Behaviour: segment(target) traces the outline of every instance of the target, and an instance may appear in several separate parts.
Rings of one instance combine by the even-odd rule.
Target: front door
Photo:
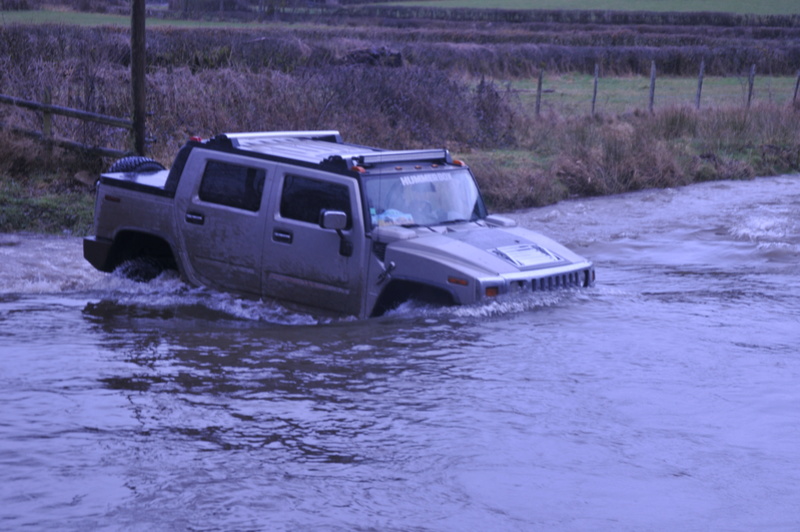
[[[198,150],[197,157],[190,158],[184,172],[202,176],[189,181],[193,187],[189,194],[176,194],[176,202],[184,245],[192,271],[201,284],[261,296],[261,258],[264,230],[264,197],[268,196],[274,168],[272,164],[223,153],[205,152]]]
[[[278,198],[271,210],[263,254],[264,277],[263,286],[266,295],[344,314],[361,315],[364,269],[364,229],[360,197],[355,179],[312,170],[287,167],[279,167],[275,185],[279,191]],[[321,211],[343,211],[347,216],[347,225],[341,231],[321,227]]]

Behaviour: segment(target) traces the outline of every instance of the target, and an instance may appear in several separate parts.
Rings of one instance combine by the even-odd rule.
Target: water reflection
[[[350,463],[377,459],[389,448],[414,444],[414,438],[405,430],[405,425],[421,421],[422,412],[431,405],[420,389],[438,390],[444,381],[451,387],[455,380],[469,378],[469,369],[458,365],[458,355],[481,344],[480,335],[463,320],[423,317],[400,320],[376,320],[324,326],[279,327],[240,320],[218,320],[215,313],[193,307],[174,309],[149,309],[104,302],[88,304],[82,314],[103,337],[102,343],[117,353],[123,353],[128,371],[101,378],[104,387],[126,393],[142,436],[183,440],[201,445],[205,450],[232,450],[259,449],[269,451],[272,461]]]

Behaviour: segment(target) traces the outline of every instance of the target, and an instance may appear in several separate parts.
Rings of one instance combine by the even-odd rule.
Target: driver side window
[[[348,188],[344,185],[300,176],[286,175],[284,179],[280,205],[280,215],[285,218],[311,223],[316,225],[320,223],[320,211],[325,210],[332,210],[341,211],[347,214],[347,230],[352,226],[352,220],[350,204],[350,196]]]

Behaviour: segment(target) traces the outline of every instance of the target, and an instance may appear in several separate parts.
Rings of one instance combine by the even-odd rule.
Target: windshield
[[[418,225],[433,225],[477,220],[486,216],[485,208],[471,174],[468,169],[458,169],[395,175],[378,175],[365,179],[366,194],[373,227],[391,225],[411,226]]]

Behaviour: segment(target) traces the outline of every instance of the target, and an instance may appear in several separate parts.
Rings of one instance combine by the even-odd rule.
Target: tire
[[[115,271],[119,273],[122,277],[138,282],[148,282],[160,275],[165,269],[161,262],[156,259],[149,257],[140,257],[123,262]]]
[[[111,166],[107,171],[111,173],[115,172],[136,173],[148,173],[165,170],[165,167],[156,161],[150,158],[141,156],[129,156],[118,160],[114,163]]]

